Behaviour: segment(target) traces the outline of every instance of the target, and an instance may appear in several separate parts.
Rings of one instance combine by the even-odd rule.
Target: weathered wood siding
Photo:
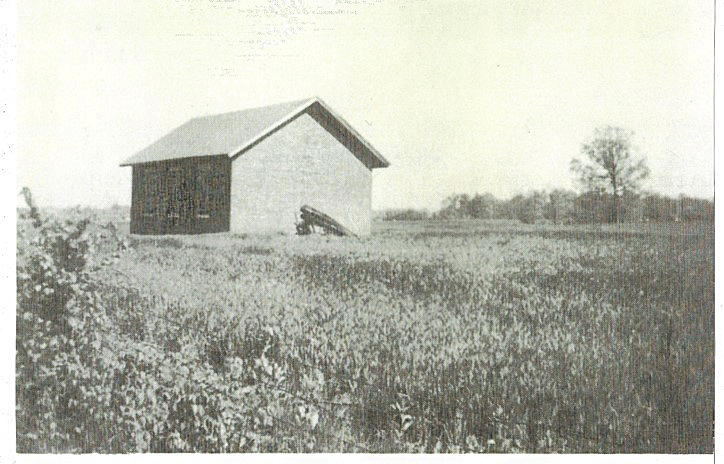
[[[229,231],[230,162],[227,155],[220,156],[187,158],[134,165],[133,170],[132,204],[131,209],[131,234],[187,234]]]
[[[236,232],[275,232],[294,233],[300,207],[307,204],[329,215],[357,234],[365,235],[370,233],[372,172],[341,143],[310,116],[304,113],[232,161],[231,170],[231,188],[230,229]]]

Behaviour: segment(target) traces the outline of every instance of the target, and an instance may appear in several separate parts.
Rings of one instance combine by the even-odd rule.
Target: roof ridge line
[[[218,113],[213,113],[200,116],[193,117],[188,121],[199,119],[204,119],[214,117],[234,114],[263,109],[277,106],[286,105],[291,103],[300,102],[306,102],[314,99],[318,99],[318,97],[314,96],[313,97],[295,100],[291,100],[265,105],[250,107],[238,110],[226,111]]]

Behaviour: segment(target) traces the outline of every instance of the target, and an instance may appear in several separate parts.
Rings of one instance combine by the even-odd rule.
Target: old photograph
[[[164,0],[145,2],[27,0],[15,4],[15,294],[13,440],[18,455],[181,453],[529,454],[702,455],[713,459],[715,406],[714,1],[629,1],[297,0]]]

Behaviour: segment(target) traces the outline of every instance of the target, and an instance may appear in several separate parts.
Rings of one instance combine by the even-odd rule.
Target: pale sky
[[[24,1],[17,4],[17,187],[30,186],[41,206],[130,204],[131,170],[117,164],[192,117],[318,96],[345,118],[392,163],[391,167],[374,171],[373,208],[408,207],[436,209],[450,193],[491,193],[502,199],[534,189],[574,188],[568,165],[595,126],[618,125],[635,131],[635,144],[652,169],[646,190],[710,198],[714,195],[713,138],[713,1],[641,1],[619,0],[527,1],[346,0],[269,2],[232,0],[106,1]]]

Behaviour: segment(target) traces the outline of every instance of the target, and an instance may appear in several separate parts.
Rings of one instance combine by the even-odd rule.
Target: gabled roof
[[[233,160],[302,114],[307,113],[349,149],[362,162],[370,169],[390,166],[389,162],[346,122],[317,97],[311,99],[284,103],[234,112],[196,118],[190,120],[123,162],[121,166],[199,156],[228,155]]]

